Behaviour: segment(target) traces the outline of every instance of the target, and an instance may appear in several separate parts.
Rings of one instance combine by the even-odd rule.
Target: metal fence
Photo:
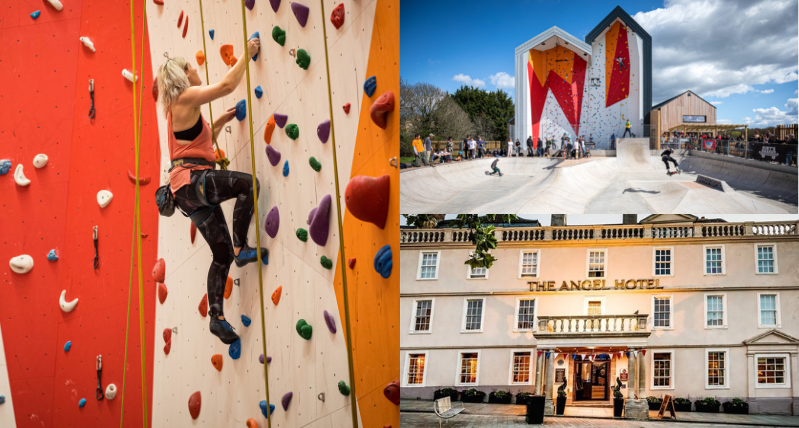
[[[667,138],[662,140],[661,145],[662,148],[670,147],[674,150],[688,150],[749,159],[772,162],[796,166],[797,162],[797,145],[781,144],[764,144],[756,142],[734,140],[701,140],[680,138]],[[756,143],[766,147],[775,147],[774,154],[778,153],[782,155],[773,158],[763,157],[754,152],[754,148]],[[707,145],[703,141],[709,142]]]

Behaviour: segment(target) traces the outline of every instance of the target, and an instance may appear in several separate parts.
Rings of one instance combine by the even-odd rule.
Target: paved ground
[[[544,422],[544,426],[551,427],[609,427],[620,428],[625,427],[648,428],[678,427],[683,428],[692,427],[699,428],[722,427],[731,427],[731,425],[698,423],[690,423],[663,421],[635,421],[604,419],[575,418],[571,417],[547,417]],[[516,428],[529,427],[523,417],[509,416],[467,415],[459,415],[443,424],[442,427],[449,428],[474,428],[481,427]],[[400,423],[402,428],[425,428],[438,427],[439,419],[435,414],[409,413],[401,413]],[[754,425],[732,425],[737,428],[752,427]]]
[[[502,177],[487,175],[494,158],[456,162],[443,165],[405,170],[400,173],[401,213],[466,213],[489,212],[516,213],[616,213],[620,212],[644,214],[697,212],[710,213],[796,213],[798,204],[796,169],[767,164],[752,160],[737,160],[720,155],[714,157],[675,155],[683,172],[669,177],[659,156],[651,156],[646,139],[626,139],[620,141],[616,157],[596,157],[579,161],[545,158],[501,158],[498,167],[504,172]],[[697,182],[699,173],[725,182],[721,190]]]

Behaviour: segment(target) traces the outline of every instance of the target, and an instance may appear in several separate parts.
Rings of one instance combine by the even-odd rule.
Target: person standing
[[[463,152],[464,156],[468,156],[469,145],[470,135],[467,134],[466,138],[464,138],[462,142],[461,151]]]
[[[478,140],[477,144],[478,150],[478,157],[482,159],[485,155],[485,142],[481,136],[478,136]]]
[[[529,135],[527,140],[526,143],[528,150],[533,146],[533,140],[531,135]]]
[[[624,135],[623,135],[622,139],[623,138],[629,134],[630,136],[631,137],[632,137],[631,130],[631,123],[628,119],[626,122]]]
[[[576,159],[580,159],[582,154],[581,150],[583,145],[580,138],[579,138],[575,140],[575,144],[574,149],[575,155],[574,155]]]
[[[616,142],[616,138],[615,133],[612,133],[611,138],[611,145],[610,150],[615,150]]]
[[[429,165],[430,159],[430,157],[432,153],[432,148],[431,137],[434,137],[433,136],[432,132],[425,138],[424,143],[424,147],[425,153],[427,157],[427,162]]]
[[[508,135],[507,148],[506,157],[511,157],[512,152],[513,144],[512,138],[509,136]]]
[[[415,156],[414,163],[416,167],[421,167],[423,162],[426,166],[428,164],[426,158],[424,154],[424,146],[419,134],[418,133],[412,143],[413,150]]]
[[[476,148],[476,144],[475,140],[470,138],[469,143],[469,159],[474,159],[475,157]]]
[[[453,144],[452,137],[449,137],[446,144],[446,151],[451,154],[453,151]]]

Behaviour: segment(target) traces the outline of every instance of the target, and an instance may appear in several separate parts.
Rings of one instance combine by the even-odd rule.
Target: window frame
[[[607,279],[608,275],[609,259],[609,255],[608,248],[607,247],[603,248],[586,248],[586,273],[585,278],[593,280],[594,279]],[[596,252],[601,250],[604,254],[604,265],[603,276],[599,277],[590,277],[590,254],[592,251]]]
[[[472,277],[472,268],[467,263],[466,268],[466,279],[469,280],[485,280],[489,279],[489,277],[490,269],[485,267],[486,271],[485,277]],[[470,250],[469,254],[470,258],[474,253],[474,250]]]
[[[651,356],[650,361],[651,366],[650,375],[650,390],[674,390],[676,381],[676,366],[675,351],[672,349],[654,349],[649,351]],[[662,386],[655,386],[654,383],[655,376],[654,357],[656,353],[669,353],[670,355],[671,366],[670,367],[670,386],[666,387]]]
[[[424,350],[422,351],[406,351],[405,358],[405,362],[403,372],[403,376],[402,387],[408,387],[413,388],[426,386],[428,366],[429,366],[429,350]],[[410,367],[410,358],[413,353],[413,355],[424,354],[425,363],[422,375],[422,384],[408,384],[408,378]]]
[[[758,323],[758,328],[766,328],[768,329],[781,328],[781,317],[780,292],[757,292],[757,301]],[[776,323],[775,325],[761,324],[761,314],[762,310],[761,301],[761,295],[776,295],[775,302],[776,314],[775,319]]]
[[[674,298],[673,294],[653,294],[651,301],[652,326],[652,330],[674,330]],[[655,298],[668,298],[670,302],[669,309],[669,327],[655,326]]]
[[[754,243],[754,269],[756,275],[775,275],[779,274],[778,267],[778,260],[777,243]],[[774,259],[773,258],[774,268],[774,272],[759,272],[758,265],[758,247],[766,247],[770,245],[773,249],[773,253]]]
[[[730,377],[731,361],[729,348],[705,348],[705,363],[704,367],[705,389],[707,390],[730,389]],[[720,352],[724,353],[724,386],[710,385],[708,377],[709,353],[713,352]]]
[[[529,348],[520,348],[516,349],[511,349],[510,353],[509,372],[508,385],[533,385],[534,367],[535,361],[534,356],[534,351]],[[515,353],[530,353],[530,360],[528,382],[513,382],[513,374],[514,359]],[[537,352],[535,354],[537,357]]]
[[[409,334],[432,334],[433,330],[433,322],[435,303],[435,298],[431,297],[429,298],[414,298],[413,301],[411,317],[409,330]],[[419,331],[415,330],[416,320],[417,306],[417,302],[423,301],[427,301],[431,301],[431,309],[429,327],[428,331]]]
[[[521,297],[516,297],[515,308],[513,323],[513,332],[536,332],[538,306],[537,297],[523,296]],[[533,308],[533,316],[532,327],[528,329],[522,329],[518,327],[519,321],[520,302],[523,300],[530,300],[534,301]]]
[[[416,281],[429,281],[438,280],[439,272],[441,261],[441,250],[433,251],[419,250],[419,258],[417,270]],[[437,253],[435,271],[435,276],[432,278],[421,278],[423,255],[426,253]]]
[[[461,334],[467,334],[482,333],[484,328],[484,321],[486,310],[486,297],[464,297],[463,302],[463,308],[461,328]],[[466,322],[468,310],[468,302],[471,300],[482,300],[482,305],[480,325],[480,330],[466,330]]]
[[[584,298],[583,311],[583,315],[588,316],[589,302],[592,301],[600,301],[600,315],[605,315],[606,304],[606,300],[604,295],[600,296],[585,296]]]
[[[756,389],[791,389],[791,367],[790,354],[786,353],[756,353],[754,356],[754,364],[753,373],[755,377],[753,381]],[[768,358],[773,357],[783,358],[785,362],[785,372],[784,376],[785,380],[785,384],[762,384],[758,383],[758,358]]]
[[[520,249],[519,253],[519,257],[517,275],[517,279],[530,278],[540,278],[541,262],[541,257],[542,257],[540,249]],[[522,264],[524,253],[537,253],[537,262],[536,271],[535,275],[529,276],[531,275],[525,276],[522,275],[523,264]]]
[[[727,293],[704,293],[703,297],[704,315],[704,329],[728,329],[728,310]],[[722,296],[722,325],[718,326],[708,326],[708,303],[707,298],[710,296]]]
[[[455,386],[469,386],[474,387],[479,386],[480,375],[479,371],[481,367],[481,350],[457,350],[457,356],[456,371]],[[477,365],[475,379],[475,383],[461,383],[460,381],[462,357],[464,353],[477,353]]]
[[[675,246],[659,246],[657,247],[653,247],[652,254],[652,273],[653,277],[671,277],[675,276]],[[670,264],[670,274],[666,275],[658,275],[656,272],[656,254],[657,250],[663,250],[667,248],[670,252],[671,261]]]
[[[713,245],[703,245],[703,260],[702,264],[703,276],[709,276],[726,275],[726,257],[725,244],[715,244]],[[707,268],[707,248],[721,248],[721,273],[708,273]]]

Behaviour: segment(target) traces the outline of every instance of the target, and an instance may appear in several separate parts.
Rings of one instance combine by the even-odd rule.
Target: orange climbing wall
[[[11,173],[0,177],[0,231],[0,284],[4,291],[0,303],[0,325],[11,390],[0,390],[7,400],[0,410],[13,409],[15,423],[10,424],[0,416],[1,427],[81,427],[118,426],[120,418],[126,313],[133,213],[133,187],[125,172],[133,167],[132,85],[120,75],[123,68],[131,69],[129,3],[68,0],[60,13],[43,1],[0,0],[0,158],[13,161]],[[142,228],[148,236],[143,242],[148,387],[151,383],[155,285],[147,274],[155,257],[158,222],[152,196],[157,182],[159,153],[153,105],[144,103],[141,176],[153,176],[153,182],[142,188]],[[124,427],[143,426],[137,300],[134,290],[131,315]],[[113,382],[119,390],[116,400],[96,400],[95,356],[103,355],[102,388]],[[36,266],[24,276],[11,272],[7,261],[18,254],[31,254]],[[100,269],[93,269],[92,226],[99,228]],[[67,300],[80,299],[74,311],[64,314],[57,303],[62,290],[67,290]],[[20,162],[32,184],[25,188],[15,185],[13,171]],[[102,210],[96,202],[96,193],[103,188],[115,194],[112,203]],[[88,119],[90,104],[87,81],[95,78],[95,119]],[[38,152],[50,156],[47,167],[35,170],[31,162]],[[78,39],[86,35],[95,43],[96,52],[85,49]],[[45,255],[54,248],[61,259],[51,263]],[[137,39],[141,36],[142,20],[136,16]],[[149,69],[149,48],[145,46],[145,70]],[[41,16],[35,21],[28,14],[41,9]],[[64,353],[63,344],[72,341],[71,351]],[[88,400],[83,410],[78,407],[80,397]],[[152,83],[145,72],[146,93]]]

